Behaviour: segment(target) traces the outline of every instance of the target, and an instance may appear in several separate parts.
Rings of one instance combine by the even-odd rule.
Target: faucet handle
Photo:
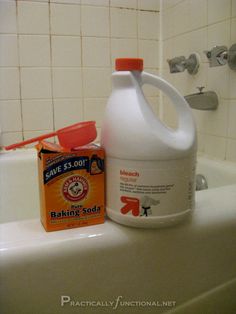
[[[204,93],[202,92],[205,87],[203,86],[199,86],[197,87],[196,87],[199,91],[200,94]]]
[[[209,61],[210,67],[212,67],[224,65],[227,63],[228,53],[227,47],[225,46],[214,46],[211,50],[207,51],[204,51]]]

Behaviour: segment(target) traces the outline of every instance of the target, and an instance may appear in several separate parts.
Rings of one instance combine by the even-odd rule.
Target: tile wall
[[[204,50],[210,49],[215,45],[226,45],[227,47],[236,42],[236,0],[160,0],[155,0],[18,0],[0,0],[0,126],[1,130],[0,145],[5,145],[60,128],[78,121],[95,119],[99,130],[108,96],[112,90],[110,77],[114,67],[114,58],[129,56],[145,58],[145,69],[150,72],[159,73],[181,91],[184,95],[196,92],[196,86],[205,86],[205,90],[213,90],[218,94],[220,102],[219,110],[212,112],[193,111],[197,121],[199,150],[213,157],[236,161],[236,87],[236,74],[226,66],[210,68]],[[192,76],[187,73],[170,74],[166,59],[182,55],[188,57],[191,52],[198,52],[201,59],[198,75]],[[165,122],[174,127],[176,123],[175,112],[164,97],[161,111]],[[145,88],[145,92],[157,115],[160,101],[157,89]]]
[[[207,59],[203,51],[212,49],[216,45],[225,45],[229,48],[232,44],[236,43],[236,0],[162,0],[162,28],[163,50],[162,70],[163,76],[175,85],[180,92],[185,95],[197,92],[196,86],[205,86],[205,90],[210,90],[214,91],[218,94],[220,103],[217,111],[213,112],[209,112],[193,111],[196,118],[198,133],[199,150],[210,156],[221,159],[226,159],[232,161],[236,161],[236,72],[229,69],[228,65],[216,67],[209,67]],[[194,76],[189,75],[186,71],[182,73],[170,74],[166,60],[175,57],[183,55],[187,58],[192,52],[196,52],[200,54],[201,61],[199,72]],[[172,126],[176,126],[176,120],[175,113],[164,97],[164,119],[166,123]]]
[[[145,61],[145,68],[149,71],[155,73],[159,72],[160,26],[159,13],[160,9],[159,0],[31,0],[0,0],[0,122],[1,134],[0,145],[5,145],[45,133],[79,121],[95,119],[99,130],[102,120],[107,98],[111,91],[111,82],[110,78],[116,57],[143,57]],[[147,88],[145,92],[155,111],[158,112],[158,93],[156,89]]]

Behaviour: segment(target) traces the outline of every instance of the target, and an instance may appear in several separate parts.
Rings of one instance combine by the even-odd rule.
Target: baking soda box
[[[40,194],[41,221],[46,231],[53,231],[104,223],[105,206],[104,179],[104,150],[100,147],[92,144],[81,147],[76,150],[68,152],[64,151],[62,147],[58,145],[43,141],[36,146],[38,153],[38,166]]]

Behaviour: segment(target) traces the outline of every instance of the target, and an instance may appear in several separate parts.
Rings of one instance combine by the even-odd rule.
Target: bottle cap
[[[115,67],[116,71],[143,71],[143,59],[139,58],[119,58],[115,60]]]

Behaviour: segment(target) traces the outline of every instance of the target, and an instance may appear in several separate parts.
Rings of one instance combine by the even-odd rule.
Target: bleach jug
[[[166,226],[177,223],[190,215],[194,207],[195,185],[196,132],[195,125],[191,110],[185,100],[175,88],[162,78],[143,72],[143,60],[131,58],[116,59],[116,70],[112,75],[112,81],[113,89],[108,102],[102,127],[101,144],[105,149],[106,155],[106,205],[107,215],[116,222],[129,226],[151,228]],[[158,119],[147,102],[142,90],[144,84],[154,85],[170,98],[178,114],[178,129],[170,129]]]

